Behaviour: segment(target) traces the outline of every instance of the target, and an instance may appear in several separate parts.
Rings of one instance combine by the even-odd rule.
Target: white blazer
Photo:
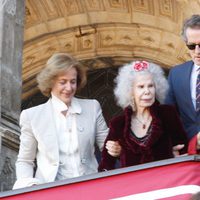
[[[53,116],[53,108],[50,98],[46,103],[22,111],[20,118],[21,133],[20,140],[20,145],[18,157],[16,164],[16,170],[17,180],[12,188],[14,189],[20,188],[42,183],[51,182],[55,180],[59,165],[59,152],[56,129],[56,125]],[[97,144],[100,150],[102,150],[105,139],[108,133],[108,129],[104,119],[100,105],[97,100],[90,100],[73,98],[80,104],[81,110],[80,114],[77,114],[77,130],[81,161],[85,174],[88,174],[97,172],[98,163],[95,157],[95,143]],[[35,169],[35,159],[37,161],[36,172]]]

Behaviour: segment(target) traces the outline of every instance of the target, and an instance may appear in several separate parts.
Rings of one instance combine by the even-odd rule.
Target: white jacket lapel
[[[55,159],[56,156],[58,159],[59,152],[58,147],[57,132],[55,122],[53,115],[53,109],[51,104],[51,100],[48,100],[48,102],[44,104],[40,107],[38,108],[37,115],[35,115],[33,121],[32,120],[33,126],[33,127],[37,127],[35,129],[36,135],[38,135],[38,139],[43,141],[41,142],[44,143],[44,148],[46,148],[47,152],[50,152],[51,158],[54,159]]]

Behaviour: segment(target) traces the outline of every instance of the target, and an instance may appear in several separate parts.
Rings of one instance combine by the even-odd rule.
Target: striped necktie
[[[200,109],[200,67],[198,70],[198,73],[196,85],[196,111],[198,112]]]

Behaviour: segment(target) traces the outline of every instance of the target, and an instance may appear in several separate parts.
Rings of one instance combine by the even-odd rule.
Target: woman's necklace
[[[146,127],[145,123],[144,123],[135,116],[135,118],[138,122],[142,124],[142,128],[145,129],[146,129]]]
[[[141,121],[136,115],[135,118],[141,125],[142,123],[142,128],[145,129],[146,129],[146,125],[149,121],[150,117],[146,120],[146,122]]]

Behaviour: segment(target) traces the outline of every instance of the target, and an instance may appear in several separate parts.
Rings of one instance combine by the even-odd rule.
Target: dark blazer
[[[176,66],[171,69],[168,77],[169,85],[170,86],[168,94],[165,101],[166,104],[171,104],[175,105],[179,113],[189,140],[200,131],[200,111],[198,114],[195,110],[192,102],[191,95],[190,84],[190,80],[192,68],[194,63],[192,61],[188,61],[188,62]]]
[[[186,152],[187,148],[187,139],[186,134],[183,128],[175,108],[173,106],[165,105],[160,105],[156,103],[150,108],[150,111],[152,116],[151,131],[149,132],[149,136],[145,143],[138,142],[138,140],[130,133],[132,111],[131,107],[127,107],[124,111],[123,115],[113,118],[110,123],[110,128],[109,133],[106,139],[105,143],[106,145],[107,140],[115,140],[119,141],[122,147],[122,151],[120,157],[120,163],[121,167],[125,167],[144,163],[164,159],[173,158],[172,147],[178,144],[186,144],[183,151]],[[102,154],[102,159],[99,166],[99,171],[106,170],[114,169],[115,167],[116,158],[109,155],[104,144],[104,148]]]

